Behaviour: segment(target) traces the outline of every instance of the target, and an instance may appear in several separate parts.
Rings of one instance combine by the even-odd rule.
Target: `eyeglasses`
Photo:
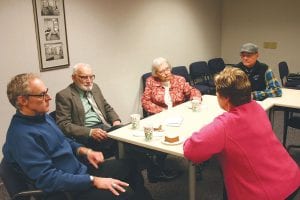
[[[37,97],[38,98],[45,99],[46,97],[49,98],[50,96],[48,93],[48,89],[47,87],[46,91],[43,92],[39,94],[28,94],[23,96],[32,97]]]
[[[160,75],[161,74],[168,72],[170,72],[171,68],[169,67],[165,68],[165,69],[158,71],[155,72]]]
[[[88,79],[93,80],[95,79],[95,75],[88,75],[90,76],[86,75],[86,76],[77,75],[81,81],[87,81]]]

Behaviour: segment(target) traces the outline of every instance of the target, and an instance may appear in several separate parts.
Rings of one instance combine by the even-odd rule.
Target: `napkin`
[[[181,125],[183,121],[183,117],[181,116],[174,116],[170,117],[165,120],[165,124],[168,126],[179,126]]]

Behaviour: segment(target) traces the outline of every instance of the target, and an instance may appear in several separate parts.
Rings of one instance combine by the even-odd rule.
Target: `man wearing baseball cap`
[[[241,61],[236,66],[242,70],[247,74],[249,79],[251,83],[252,91],[252,95],[253,99],[258,100],[262,100],[269,97],[277,97],[282,96],[282,92],[280,84],[276,79],[271,69],[266,64],[262,63],[257,60],[259,55],[258,52],[258,46],[252,43],[247,43],[242,46],[240,51]]]

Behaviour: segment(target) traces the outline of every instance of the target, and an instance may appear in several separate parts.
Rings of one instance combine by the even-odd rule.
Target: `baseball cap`
[[[258,46],[252,43],[247,43],[243,45],[242,46],[240,52],[240,53],[244,52],[249,53],[257,53],[258,51]]]

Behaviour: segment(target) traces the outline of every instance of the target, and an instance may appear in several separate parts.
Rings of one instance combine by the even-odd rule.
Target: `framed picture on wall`
[[[39,55],[40,71],[45,71],[69,67],[69,57],[68,48],[66,27],[64,5],[64,0],[33,0],[33,5],[35,20],[37,40],[37,43]]]

